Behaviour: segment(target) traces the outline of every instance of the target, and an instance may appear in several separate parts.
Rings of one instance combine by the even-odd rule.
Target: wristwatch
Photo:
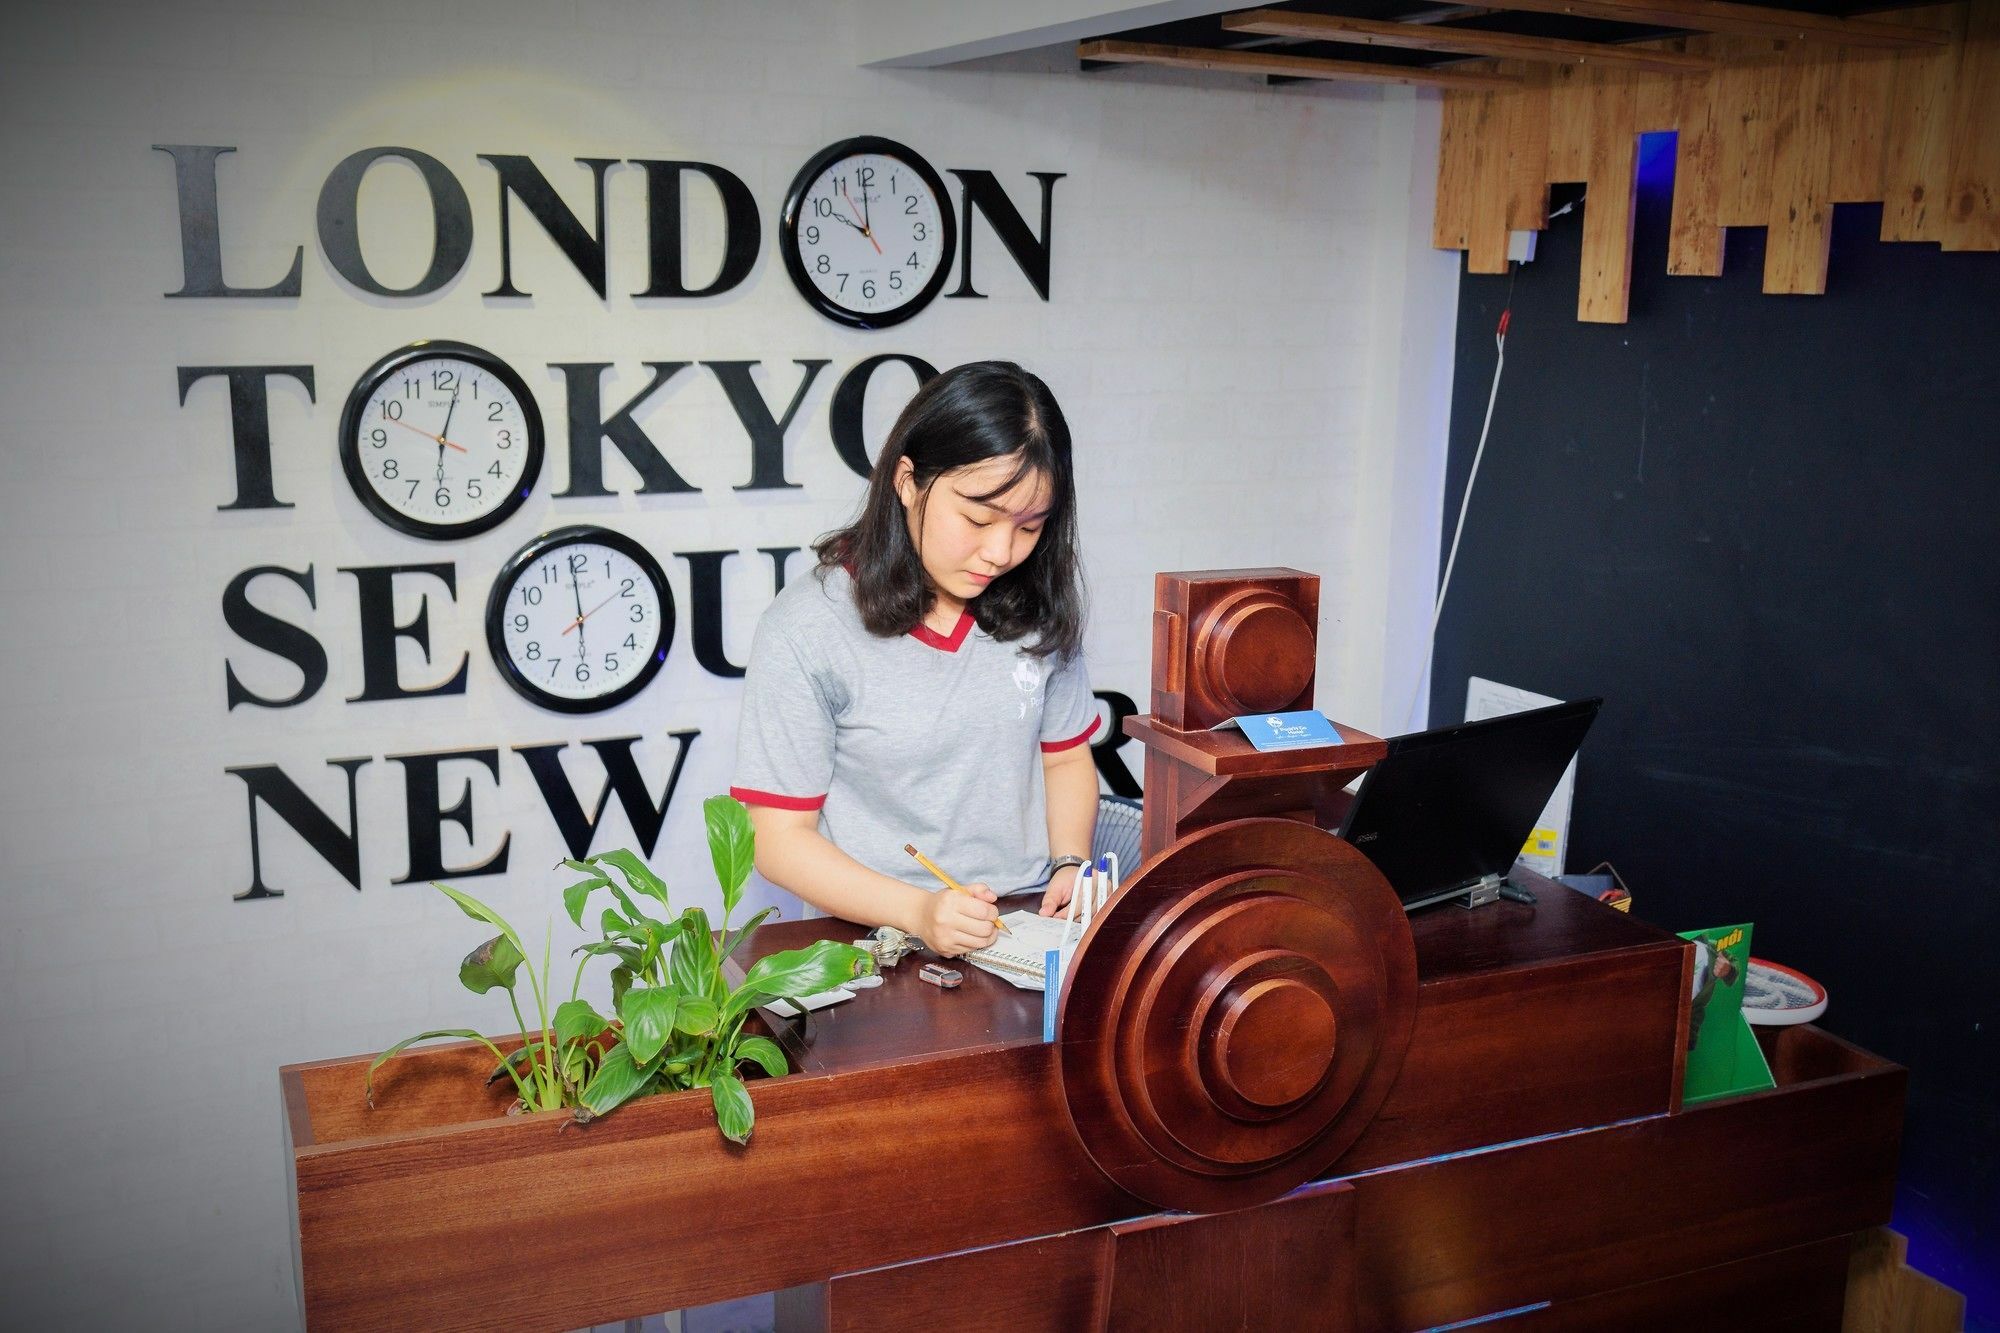
[[[1082,867],[1090,864],[1090,858],[1073,855],[1067,855],[1053,859],[1051,866],[1051,874],[1063,868],[1070,867]]]

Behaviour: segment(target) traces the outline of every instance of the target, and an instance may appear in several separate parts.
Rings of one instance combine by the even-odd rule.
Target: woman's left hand
[[[1041,916],[1052,916],[1062,911],[1070,900],[1081,868],[1076,866],[1065,866],[1055,872],[1046,887],[1038,912]]]

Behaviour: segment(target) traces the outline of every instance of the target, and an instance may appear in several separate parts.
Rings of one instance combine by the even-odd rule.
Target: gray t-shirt
[[[949,636],[920,626],[909,634],[880,638],[867,630],[854,603],[850,574],[836,567],[791,582],[765,612],[755,633],[743,694],[733,795],[746,803],[819,812],[823,835],[861,864],[919,887],[940,887],[902,848],[912,843],[960,882],[985,882],[1002,893],[1040,881],[1050,861],[1041,756],[1086,742],[1100,725],[1082,660],[1033,657],[1020,642],[996,642],[966,613]]]

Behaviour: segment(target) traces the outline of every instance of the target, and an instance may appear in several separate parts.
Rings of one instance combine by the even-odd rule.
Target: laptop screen
[[[1384,758],[1366,774],[1339,833],[1373,862],[1408,908],[1445,898],[1489,875],[1504,876],[1513,865],[1603,702],[1593,698],[1391,738]]]

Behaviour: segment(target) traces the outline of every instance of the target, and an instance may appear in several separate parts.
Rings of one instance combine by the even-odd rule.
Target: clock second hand
[[[620,594],[613,593],[601,601],[588,612],[581,612],[578,617],[567,625],[561,633],[566,634],[575,629],[579,629],[583,622],[600,610]]]
[[[434,441],[442,447],[454,449],[460,452],[469,452],[466,447],[451,441],[440,435],[436,435],[415,426],[398,418],[386,418],[394,423]]]

